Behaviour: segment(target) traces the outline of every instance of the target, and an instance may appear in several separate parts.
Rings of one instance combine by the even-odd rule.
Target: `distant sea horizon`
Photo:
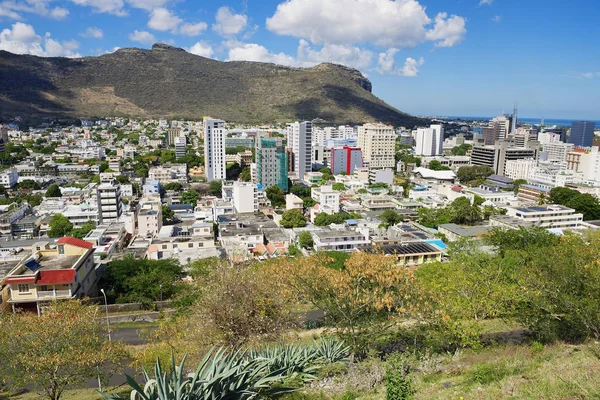
[[[544,118],[544,126],[566,126],[570,127],[573,121],[590,121],[595,122],[596,128],[600,128],[600,120],[586,119],[564,119],[548,118]],[[472,120],[489,121],[494,117],[485,117],[463,116],[441,116],[437,118],[459,119],[468,120]],[[518,123],[533,125],[540,125],[542,118],[530,118],[524,117],[522,118],[518,117],[517,119]]]

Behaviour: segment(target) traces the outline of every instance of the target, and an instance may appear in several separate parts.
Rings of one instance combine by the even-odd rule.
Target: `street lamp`
[[[104,297],[105,303],[106,316],[107,324],[107,328],[109,341],[111,341],[110,325],[108,312],[108,308],[107,297],[105,292],[104,289],[100,289],[100,290]]]
[[[160,299],[161,303],[163,301],[162,290],[162,284],[159,285],[160,291]]]

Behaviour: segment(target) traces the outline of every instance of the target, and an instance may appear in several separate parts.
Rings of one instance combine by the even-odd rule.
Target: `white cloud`
[[[435,24],[433,29],[427,31],[426,36],[427,40],[436,41],[435,46],[438,47],[451,47],[459,43],[463,40],[466,33],[465,23],[466,22],[464,18],[454,15],[448,17],[447,13],[438,13],[435,19]]]
[[[124,4],[123,0],[70,0],[74,3],[81,6],[91,7],[95,11],[99,13],[106,13],[113,14],[119,16],[124,16],[128,14],[123,10]]]
[[[15,0],[5,0],[0,3],[0,17],[6,17],[12,19],[23,19],[19,12],[31,13],[59,20],[64,18],[69,14],[69,10],[63,7],[55,7],[51,9],[48,9],[49,1],[45,0],[27,0],[23,1]]]
[[[191,23],[186,23],[182,24],[179,30],[180,33],[187,36],[196,36],[198,35],[207,29],[207,24],[204,22],[201,22],[193,24]]]
[[[7,28],[0,32],[0,50],[4,50],[18,54],[28,54],[40,56],[55,57],[63,56],[66,57],[82,57],[76,51],[80,45],[74,40],[61,42],[52,38],[48,32],[43,38],[37,34],[32,26],[21,22],[17,22],[12,25],[11,29]]]
[[[7,18],[17,20],[21,20],[22,18],[20,14],[12,10],[1,4],[0,5],[0,18]]]
[[[486,5],[491,5],[493,2],[493,0],[480,0],[479,5],[479,6]]]
[[[293,66],[297,65],[297,61],[292,57],[283,53],[272,53],[263,46],[253,43],[239,43],[229,49],[227,61],[253,61],[273,63],[283,65]]]
[[[497,15],[493,17],[492,20],[492,21],[497,23],[501,21],[501,16],[499,15]]]
[[[216,16],[216,23],[212,25],[212,29],[219,34],[223,36],[228,36],[235,35],[239,33],[246,27],[247,23],[247,16],[242,14],[235,14],[228,6],[223,6],[218,9]]]
[[[94,27],[88,27],[84,32],[80,33],[80,36],[88,38],[102,39],[103,37],[103,32],[100,28]]]
[[[161,7],[165,5],[169,0],[127,0],[127,3],[131,5],[132,7],[142,9],[149,11],[150,11],[158,7]]]
[[[208,42],[200,41],[191,46],[191,47],[188,51],[193,54],[204,57],[208,57],[209,58],[213,55],[214,51]]]
[[[129,35],[129,40],[145,44],[155,43],[157,41],[156,40],[153,34],[146,31],[141,31],[135,30],[134,32]]]
[[[592,78],[596,75],[592,72],[586,72],[584,73],[580,73],[581,77],[586,78]]]
[[[353,68],[362,69],[368,68],[371,64],[373,56],[372,52],[355,46],[334,44],[325,44],[321,49],[317,50],[313,49],[307,41],[301,39],[298,47],[297,54],[298,64],[305,66],[315,65],[324,62],[328,62],[346,65]]]
[[[56,7],[51,10],[50,11],[48,15],[52,18],[57,19],[63,19],[69,14],[69,10],[65,8],[61,7]]]
[[[398,75],[408,77],[414,77],[418,75],[418,67],[424,64],[424,59],[421,57],[418,61],[410,57],[406,58],[405,62],[402,68],[397,68],[395,64],[395,56],[399,50],[395,48],[391,48],[384,52],[379,54],[378,59],[378,63],[376,69],[381,75]]]
[[[179,25],[182,21],[182,19],[178,17],[165,8],[160,7],[156,8],[151,12],[149,21],[147,22],[148,27],[159,31],[170,31],[175,34]]]

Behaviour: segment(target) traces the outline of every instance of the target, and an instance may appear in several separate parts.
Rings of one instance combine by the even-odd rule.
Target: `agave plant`
[[[314,347],[297,344],[286,345],[285,343],[280,345],[267,346],[257,350],[251,350],[247,355],[250,359],[261,360],[267,363],[269,371],[276,371],[281,370],[286,371],[287,376],[290,378],[300,377],[304,382],[312,381],[318,378],[313,374],[320,368],[317,351]]]
[[[320,342],[314,341],[314,345],[319,358],[328,363],[344,362],[348,361],[350,356],[351,350],[350,346],[344,346],[344,341],[338,341],[330,337],[325,338],[321,337],[319,341]]]
[[[207,353],[194,373],[186,375],[184,371],[185,356],[177,366],[173,354],[171,358],[171,372],[164,373],[158,359],[153,370],[155,378],[151,378],[144,369],[143,373],[145,384],[143,388],[130,376],[126,375],[127,382],[132,388],[130,400],[248,400],[257,398],[259,394],[272,395],[293,391],[295,388],[272,388],[273,383],[282,381],[287,375],[285,370],[270,370],[267,360],[248,360],[242,352],[229,353],[226,348],[221,348],[216,351],[212,350]],[[112,395],[100,392],[107,400],[120,400],[119,396]]]

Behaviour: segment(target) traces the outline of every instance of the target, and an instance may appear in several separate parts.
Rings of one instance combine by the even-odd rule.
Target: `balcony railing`
[[[71,297],[71,294],[70,290],[58,290],[54,291],[50,290],[52,291],[37,291],[37,295],[39,299],[45,299],[63,297]]]

